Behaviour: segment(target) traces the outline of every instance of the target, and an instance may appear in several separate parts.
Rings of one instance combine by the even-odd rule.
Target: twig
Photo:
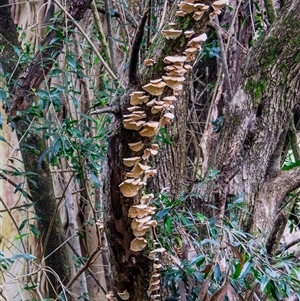
[[[94,111],[91,112],[90,115],[102,114],[107,113],[111,113],[116,115],[117,114],[121,111],[120,110],[119,106],[113,106],[111,107],[104,108],[102,109],[98,109]]]
[[[129,85],[131,86],[136,84],[137,82],[137,69],[139,58],[139,52],[144,32],[144,29],[148,15],[148,11],[147,11],[142,18],[140,22],[132,48],[130,61],[129,66]]]
[[[91,9],[93,13],[94,18],[96,27],[98,32],[99,37],[103,50],[109,66],[115,71],[113,64],[110,50],[106,40],[105,34],[103,29],[102,25],[98,12],[95,0],[92,0],[91,5]]]
[[[65,287],[66,289],[72,286],[72,285],[86,269],[88,269],[90,264],[99,251],[101,251],[101,246],[98,246],[91,254],[85,263],[78,271],[74,276],[67,284]]]
[[[105,295],[106,294],[107,294],[106,290],[104,288],[95,276],[92,270],[88,267],[88,272],[89,270],[90,275],[99,286]],[[81,257],[77,252],[71,243],[68,240],[68,245],[70,248],[74,253],[77,257],[79,261],[83,264],[84,264],[84,260]]]
[[[293,246],[299,243],[300,243],[300,238],[297,239],[284,246],[279,250],[276,251],[275,255],[279,255],[283,253]]]
[[[125,13],[125,18],[130,24],[132,26],[135,28],[139,25],[138,24],[135,19],[131,17],[128,13]],[[100,6],[98,4],[97,7],[98,12],[105,14],[106,12],[106,10]],[[113,17],[120,18],[122,17],[120,13],[114,10],[114,14]]]
[[[113,69],[115,73],[117,73],[114,58],[115,58],[114,51],[114,47],[112,37],[111,19],[110,9],[110,5],[108,0],[104,0],[105,8],[106,12],[105,17],[106,15],[107,31],[108,45],[109,47],[111,59],[112,69]]]
[[[99,52],[96,47],[88,36],[81,27],[76,21],[70,14],[60,3],[58,0],[54,0],[55,4],[72,20],[77,28],[86,39],[89,44],[107,71],[113,79],[119,82],[118,78],[117,77],[105,61]],[[120,85],[123,89],[125,87],[120,83]]]
[[[223,69],[225,76],[225,83],[229,96],[229,97],[231,100],[233,96],[231,84],[229,74],[228,68],[226,55],[224,45],[221,31],[218,17],[215,20],[216,27],[214,25],[216,33],[220,49],[220,53],[222,64]]]
[[[25,192],[28,198],[28,199],[32,201],[32,197],[29,195],[28,194],[25,190],[19,187],[18,186],[17,184],[1,173],[0,174],[0,178],[4,179],[6,181],[16,188],[18,188],[19,191],[24,192]]]

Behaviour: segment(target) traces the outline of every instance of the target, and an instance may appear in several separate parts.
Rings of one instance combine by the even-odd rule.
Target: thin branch
[[[79,277],[84,271],[88,269],[95,256],[96,255],[97,255],[99,251],[102,251],[102,247],[100,246],[98,246],[91,254],[85,263],[78,271],[73,277],[67,284],[65,287],[66,289],[72,286],[72,285]]]
[[[119,106],[113,106],[111,107],[107,107],[102,109],[98,109],[94,111],[91,112],[90,115],[95,115],[107,113],[111,113],[116,115],[119,114],[120,110]]]
[[[131,86],[136,84],[137,82],[137,69],[139,58],[139,52],[144,32],[144,30],[148,15],[147,11],[142,18],[140,22],[132,48],[130,61],[129,66],[129,85]]]
[[[28,199],[32,201],[32,197],[29,195],[28,194],[25,190],[19,187],[18,186],[17,184],[4,175],[5,174],[0,173],[0,178],[2,178],[3,179],[16,188],[18,188],[19,191],[24,192],[25,192],[28,198]]]
[[[112,68],[116,74],[117,73],[114,59],[115,57],[114,52],[114,44],[112,38],[111,18],[110,9],[110,5],[108,0],[104,0],[105,8],[106,12],[105,17],[106,15],[107,31],[107,35],[109,48],[111,57],[112,67]]]
[[[60,4],[58,0],[54,0],[54,1],[58,6],[59,8],[63,10],[66,15],[72,20],[77,28],[82,34],[86,39],[89,44],[90,45],[97,56],[107,71],[113,79],[119,82],[118,78],[117,77],[105,61],[94,44],[85,32],[81,27],[74,19],[66,9]],[[124,88],[123,85],[120,84],[121,87]]]
[[[290,248],[299,243],[300,243],[300,238],[297,239],[284,246],[279,250],[276,251],[275,255],[279,255],[283,253],[289,249]]]
[[[105,34],[102,25],[102,23],[99,16],[95,0],[92,0],[91,5],[91,9],[93,13],[95,23],[98,33],[100,42],[102,46],[103,51],[109,66],[114,70],[114,68],[113,64],[110,50],[106,40]]]
[[[131,17],[128,13],[126,13],[124,14],[126,19],[130,24],[132,26],[135,28],[137,28],[138,24],[135,19]],[[105,8],[100,7],[102,6],[97,5],[97,8],[98,12],[105,14],[106,14],[106,12]],[[114,10],[114,15],[113,13],[112,17],[121,18],[122,18],[121,14],[118,12]]]
[[[225,77],[225,82],[226,88],[228,92],[229,98],[232,99],[233,95],[230,79],[228,67],[227,63],[227,59],[224,45],[221,31],[218,17],[217,18],[216,16],[215,21],[216,26],[214,26],[216,33],[220,50],[220,54],[222,65],[223,70]]]

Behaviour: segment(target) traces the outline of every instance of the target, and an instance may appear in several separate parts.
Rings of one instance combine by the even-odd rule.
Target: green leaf
[[[261,278],[260,283],[260,288],[263,293],[269,281],[269,279],[267,275],[263,275]]]
[[[250,271],[252,267],[252,262],[248,261],[249,262],[246,262],[242,270],[239,278],[241,278],[241,279],[245,277]]]
[[[33,224],[29,224],[30,231],[33,233],[36,238],[39,238],[39,232],[35,225]]]
[[[287,171],[296,167],[299,167],[300,165],[300,160],[296,160],[298,161],[286,164],[282,167],[282,171]]]
[[[219,264],[216,264],[214,271],[214,279],[218,282],[220,282],[222,278],[221,272]]]
[[[23,229],[28,220],[26,218],[25,221],[24,219],[18,229],[20,231]]]
[[[76,71],[77,69],[77,65],[76,61],[73,56],[69,55],[66,55],[66,58],[70,66]]]
[[[165,217],[169,212],[171,208],[172,207],[169,207],[165,208],[158,212],[155,217],[156,220],[159,220]]]

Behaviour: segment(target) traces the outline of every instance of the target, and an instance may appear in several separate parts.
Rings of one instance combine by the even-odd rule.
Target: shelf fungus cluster
[[[176,13],[177,18],[178,17],[184,17],[189,14],[193,14],[193,16],[192,16],[195,21],[199,21],[201,19],[205,12],[207,12],[210,8],[210,6],[199,2],[200,1],[194,0],[187,0],[185,1],[181,1],[179,4],[179,9]],[[228,0],[216,0],[211,6],[213,10],[209,15],[211,20],[212,19],[217,15],[221,13],[221,9],[226,5],[228,4]]]
[[[149,178],[156,174],[156,170],[146,164],[149,157],[158,154],[158,145],[151,142],[151,139],[158,133],[159,128],[170,123],[174,117],[174,105],[178,96],[182,91],[186,73],[192,69],[192,63],[195,59],[200,49],[202,44],[207,38],[205,33],[198,35],[191,29],[183,30],[174,29],[177,23],[169,23],[170,29],[166,29],[162,31],[162,36],[167,39],[176,39],[183,36],[186,40],[186,47],[181,55],[171,55],[167,56],[163,59],[165,72],[161,78],[152,80],[148,83],[141,87],[141,91],[134,91],[130,96],[128,114],[123,115],[123,125],[125,129],[136,131],[139,137],[138,141],[128,142],[128,147],[133,154],[131,158],[123,158],[123,162],[124,166],[129,167],[124,180],[119,186],[121,192],[124,197],[135,198],[132,205],[129,210],[128,215],[132,220],[131,227],[134,238],[131,242],[130,249],[135,252],[139,252],[146,248],[147,244],[146,238],[152,227],[156,227],[157,223],[153,218],[156,209],[150,204],[154,197],[153,194],[139,196],[140,189],[146,185]],[[197,0],[186,0],[180,2],[176,16],[184,17],[192,13],[192,18],[197,21],[200,20],[205,13],[209,13],[211,18],[220,13],[220,10],[227,4],[227,0],[217,0],[211,6],[201,3]],[[154,270],[148,292],[149,297],[153,300],[158,300],[160,296],[154,294],[160,288],[159,271],[160,264],[156,262],[156,254],[165,250],[163,249],[155,249],[148,254],[149,259],[154,260]],[[158,63],[155,59],[149,58],[144,61],[144,65],[149,68]]]

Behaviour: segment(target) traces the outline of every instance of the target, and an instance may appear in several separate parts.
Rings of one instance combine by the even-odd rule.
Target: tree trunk
[[[241,81],[234,96],[225,107],[224,116],[224,122],[220,134],[214,134],[217,144],[210,157],[209,165],[212,169],[216,169],[220,172],[215,180],[208,183],[208,188],[201,192],[209,196],[208,203],[217,205],[218,210],[214,213],[222,217],[227,204],[241,194],[249,214],[241,216],[241,223],[244,229],[255,232],[259,229],[270,235],[274,226],[279,226],[275,222],[280,216],[279,207],[285,199],[286,195],[300,185],[300,172],[298,168],[285,172],[280,171],[280,159],[287,130],[292,114],[292,110],[298,101],[299,93],[299,42],[300,20],[298,12],[299,1],[288,1],[277,20],[250,52]],[[198,208],[203,211],[207,211],[204,201]]]
[[[167,41],[159,35],[154,41],[147,54],[146,58],[152,58],[157,62],[153,67],[141,67],[138,77],[131,71],[135,69],[133,58],[138,56],[138,48],[133,47],[131,63],[129,70],[129,77],[130,83],[126,93],[120,100],[121,114],[116,116],[117,129],[114,129],[115,134],[110,138],[108,150],[108,165],[105,173],[104,196],[104,221],[106,234],[110,252],[113,287],[115,297],[120,300],[119,294],[127,291],[132,301],[148,300],[150,296],[149,286],[152,273],[153,260],[149,258],[149,252],[154,249],[153,239],[150,234],[146,234],[147,247],[140,251],[133,251],[130,246],[135,237],[131,228],[132,218],[128,217],[129,209],[140,203],[141,191],[135,196],[127,197],[121,193],[119,185],[123,183],[131,169],[124,165],[123,159],[143,155],[145,148],[150,148],[152,137],[141,137],[138,131],[125,129],[121,120],[130,113],[127,109],[131,106],[129,102],[130,94],[135,91],[143,91],[142,86],[155,79],[160,79],[164,74],[164,58],[169,55],[182,55],[187,46],[189,39],[182,35],[176,39]],[[165,149],[167,156],[158,169],[158,179],[163,181],[157,185],[161,188],[170,187],[178,193],[180,189],[180,177],[185,177],[186,171],[185,144],[185,119],[187,115],[187,102],[184,97],[186,94],[180,92],[174,105],[177,125],[172,126],[171,136],[172,146],[167,145]],[[184,18],[177,18],[178,27],[184,30],[194,29],[194,37],[204,32],[205,27],[210,17],[206,12],[202,19],[196,23],[189,14]],[[161,114],[154,114],[143,104],[142,109],[147,114],[146,121],[159,121]],[[127,144],[132,143],[142,141],[144,146],[140,151],[132,151]],[[166,88],[163,94],[156,99],[160,100],[167,95],[172,95],[172,89]],[[175,2],[171,10],[173,16],[177,7]],[[148,160],[142,160],[144,165]],[[167,178],[163,176],[168,173]],[[150,96],[150,100],[155,98]]]

